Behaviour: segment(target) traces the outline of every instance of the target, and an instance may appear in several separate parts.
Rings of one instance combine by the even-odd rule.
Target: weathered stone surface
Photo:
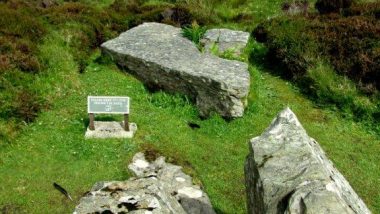
[[[106,121],[94,121],[95,129],[96,130],[90,130],[88,127],[85,136],[86,139],[95,138],[99,138],[103,139],[108,138],[133,138],[133,137],[137,130],[137,125],[134,123],[129,123],[129,131],[125,131],[123,127],[124,127],[124,122]]]
[[[129,72],[145,83],[148,87],[158,89],[163,89],[169,92],[181,93],[186,95],[195,100],[200,112],[201,116],[205,117],[209,116],[211,112],[215,112],[226,118],[231,118],[240,117],[243,115],[250,84],[250,78],[246,63],[235,61],[222,59],[218,57],[207,54],[202,54],[192,42],[182,36],[181,29],[168,25],[156,23],[145,23],[123,33],[118,37],[112,40],[106,42],[101,45],[104,54],[110,55],[120,66],[127,68]]]
[[[201,190],[199,186],[192,184],[192,178],[184,173],[181,169],[183,168],[166,162],[164,157],[160,157],[156,159],[153,163],[149,163],[145,159],[143,153],[138,153],[133,157],[133,162],[129,165],[129,169],[133,171],[138,177],[156,177],[160,182],[164,189],[177,199],[187,214],[213,214],[215,213],[212,207],[209,199],[206,193]]]
[[[136,174],[137,178],[131,178],[126,181],[98,182],[87,195],[82,198],[74,213],[78,214],[99,213],[105,212],[110,213],[132,213],[157,214],[176,213],[201,214],[215,214],[208,197],[207,194],[202,191],[199,186],[193,185],[191,177],[182,172],[181,167],[167,163],[163,157],[159,157],[154,162],[150,163],[147,161],[142,153],[137,153],[134,157],[132,162],[128,167]]]
[[[309,137],[297,118],[291,110],[287,108],[279,114],[268,129],[259,137],[253,138],[249,144],[250,152],[247,158],[245,169],[247,193],[247,201],[249,213],[261,214],[268,213],[330,213],[334,214],[351,213],[370,213],[367,207],[354,191],[346,180],[326,156],[321,148],[315,140]]]
[[[209,29],[211,30],[207,30],[202,39],[201,42],[204,47],[206,52],[210,52],[210,50],[216,47],[217,47],[217,49],[220,54],[226,51],[232,51],[235,56],[236,57],[240,56],[242,52],[248,43],[250,34],[248,32],[231,30],[229,29]]]

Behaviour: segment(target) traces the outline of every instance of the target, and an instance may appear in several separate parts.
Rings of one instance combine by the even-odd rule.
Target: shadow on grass
[[[116,121],[118,122],[122,121],[122,116],[118,115],[117,116],[115,115],[95,115],[95,121]],[[85,118],[84,117],[83,124],[86,129],[89,125],[89,117],[85,117],[87,118]]]
[[[225,214],[227,213],[218,208],[214,208],[215,212],[218,214]]]

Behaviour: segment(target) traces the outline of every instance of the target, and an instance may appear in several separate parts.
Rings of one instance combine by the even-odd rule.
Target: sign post
[[[95,121],[95,115],[93,113],[89,113],[89,129],[91,130],[95,130],[94,119]]]
[[[126,131],[130,131],[129,128],[129,114],[124,114],[124,130]]]
[[[89,129],[91,130],[95,130],[95,126],[94,124],[95,118],[95,114],[124,114],[124,127],[123,127],[125,131],[129,131],[129,97],[104,96],[88,96],[88,103],[89,125]]]

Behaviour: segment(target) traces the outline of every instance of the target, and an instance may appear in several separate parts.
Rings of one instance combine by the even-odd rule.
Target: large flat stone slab
[[[249,145],[250,153],[247,158],[245,169],[247,193],[247,200],[249,213],[261,214],[272,213],[281,213],[296,214],[300,213],[337,214],[351,213],[362,214],[368,214],[370,212],[364,203],[355,192],[347,181],[340,172],[336,169],[315,140],[309,137],[293,112],[287,108],[278,115],[267,130],[260,136],[252,139]]]
[[[218,57],[207,54],[202,54],[192,42],[182,36],[181,29],[168,25],[156,23],[145,23],[123,33],[118,37],[112,40],[105,42],[101,46],[104,53],[111,56],[120,66],[127,68],[129,72],[145,83],[148,87],[165,90],[169,92],[185,94],[194,100],[199,110],[201,116],[206,117],[215,112],[226,118],[234,118],[243,116],[250,84],[250,77],[247,64],[242,62],[222,59]]]

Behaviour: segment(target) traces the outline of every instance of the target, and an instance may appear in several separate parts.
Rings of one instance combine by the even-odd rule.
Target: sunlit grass
[[[141,83],[129,75],[120,71],[113,65],[102,65],[91,63],[84,74],[79,76],[80,87],[55,102],[49,111],[42,113],[36,122],[26,128],[21,137],[11,145],[2,148],[0,157],[1,185],[0,205],[10,204],[31,213],[40,213],[50,209],[56,212],[71,212],[82,194],[87,191],[95,182],[103,180],[123,180],[129,177],[127,166],[133,154],[149,144],[171,160],[181,164],[185,167],[185,171],[190,172],[208,193],[215,208],[221,213],[245,213],[245,195],[243,169],[245,157],[248,153],[247,141],[261,133],[269,124],[278,111],[289,105],[294,110],[311,136],[317,139],[338,168],[348,179],[356,190],[373,209],[378,209],[379,200],[376,189],[370,187],[379,184],[375,173],[379,171],[378,160],[379,140],[371,136],[359,124],[339,118],[335,113],[315,108],[312,103],[297,92],[293,86],[280,79],[264,73],[259,67],[251,66],[252,81],[249,105],[244,117],[228,123],[216,115],[207,120],[200,120],[196,108],[185,97],[158,92],[151,95]],[[139,130],[133,140],[84,140],[84,133],[87,125],[86,100],[87,95],[125,95],[131,97],[131,121],[137,123]],[[57,182],[66,188],[75,197],[75,203],[71,203],[52,187],[52,182]],[[186,124],[190,121],[198,124],[202,127],[194,131]],[[114,116],[113,120],[121,120],[121,116]],[[105,117],[100,115],[96,118]]]
[[[288,106],[295,112],[310,135],[319,142],[329,157],[348,180],[374,213],[380,212],[380,198],[378,189],[373,187],[380,186],[378,174],[380,170],[379,161],[380,139],[365,128],[349,119],[342,118],[336,111],[319,109],[314,103],[303,96],[297,87],[269,73],[259,63],[265,48],[252,41],[248,47],[255,50],[253,56],[258,57],[250,64],[251,82],[248,106],[244,117],[228,122],[215,115],[206,120],[201,120],[195,107],[186,97],[179,95],[171,95],[163,92],[149,93],[143,84],[111,63],[97,63],[99,54],[94,54],[83,74],[79,74],[78,67],[71,53],[64,33],[55,30],[48,34],[40,48],[41,54],[47,62],[48,70],[36,79],[35,88],[51,101],[51,106],[39,115],[35,122],[25,126],[20,136],[16,137],[8,130],[12,143],[0,144],[0,210],[7,207],[16,212],[37,213],[71,213],[82,195],[96,182],[107,180],[125,180],[131,176],[126,167],[134,154],[150,146],[170,160],[184,167],[186,172],[192,175],[196,183],[201,185],[209,195],[214,207],[218,213],[246,213],[243,166],[248,150],[247,142],[252,138],[261,134],[279,111]],[[85,140],[84,135],[88,122],[86,107],[86,99],[87,95],[123,95],[131,97],[131,111],[130,120],[139,126],[135,138],[128,140]],[[241,12],[253,14],[253,24],[239,24],[232,22],[223,22],[218,25],[245,30],[250,29],[262,19],[266,19],[279,14],[281,1],[243,1],[235,0],[236,6],[230,7],[226,4],[218,4],[215,10],[221,13],[228,10],[225,14],[227,20]],[[73,204],[53,188],[53,182],[57,182],[69,191],[74,199]],[[96,115],[100,119],[122,120],[121,116]],[[188,121],[199,124],[201,128],[192,130],[188,125]],[[111,1],[100,1],[104,6]],[[1,121],[0,128],[7,122]]]

